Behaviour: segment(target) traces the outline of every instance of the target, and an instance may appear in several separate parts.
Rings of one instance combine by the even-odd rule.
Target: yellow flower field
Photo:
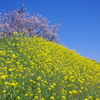
[[[28,37],[13,37],[9,39],[6,39],[0,38],[0,100],[100,100],[100,64],[94,61],[87,58],[81,56],[74,51],[67,48],[61,45],[54,43],[48,41],[39,37],[30,38]]]

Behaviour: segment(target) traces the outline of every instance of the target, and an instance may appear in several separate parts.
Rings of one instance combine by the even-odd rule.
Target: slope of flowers
[[[55,43],[50,42],[38,37],[31,38],[25,37],[14,37],[16,38],[4,39],[0,38],[0,100],[100,100],[100,64],[98,64],[94,61],[92,61],[86,58],[82,57],[74,51],[70,50],[69,49]]]

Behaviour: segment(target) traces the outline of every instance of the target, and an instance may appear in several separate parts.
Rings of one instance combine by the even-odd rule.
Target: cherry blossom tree
[[[23,35],[32,37],[33,36],[39,36],[44,38],[50,41],[58,42],[59,41],[57,33],[58,29],[58,25],[49,25],[49,23],[46,17],[44,17],[38,14],[33,16],[31,16],[26,12],[24,8],[21,8],[17,10],[13,10],[3,14],[4,15],[0,16],[0,36],[2,37],[6,36],[5,37],[9,38],[10,36],[14,36],[15,31],[16,32],[18,33],[17,36]]]

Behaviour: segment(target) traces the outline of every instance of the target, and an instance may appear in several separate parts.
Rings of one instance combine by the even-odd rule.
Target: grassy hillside
[[[27,37],[21,37],[19,38],[15,37],[17,38],[5,39],[0,38],[0,100],[100,100],[100,64],[98,64],[94,61],[88,59],[81,56],[74,51],[70,50],[69,49],[55,43],[50,42],[38,37],[39,38],[35,37],[31,39]]]

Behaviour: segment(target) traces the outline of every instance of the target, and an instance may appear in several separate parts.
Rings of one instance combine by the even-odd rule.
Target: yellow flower
[[[48,90],[51,90],[51,88],[48,88]]]
[[[6,93],[6,90],[2,90],[2,93]]]
[[[31,79],[30,82],[34,82],[35,81]]]
[[[12,71],[14,70],[10,68],[9,70],[8,68],[8,71]]]
[[[62,96],[62,100],[66,100],[66,96]]]
[[[87,98],[83,99],[86,100],[90,100]]]
[[[56,99],[52,96],[49,98],[52,100]]]
[[[0,51],[0,56],[3,52],[5,51]]]
[[[42,84],[38,83],[37,82],[37,86],[40,86]]]
[[[17,99],[20,100],[20,96],[17,96]]]
[[[77,94],[77,91],[75,90],[71,91],[74,93],[72,94]]]
[[[12,58],[17,58],[16,54],[14,54],[13,53]]]
[[[71,90],[73,91],[69,91],[69,94],[77,94],[77,91],[75,90]]]
[[[39,99],[42,100],[46,100],[43,98]]]
[[[13,61],[6,61],[7,64],[9,64]]]
[[[72,94],[74,92],[70,91],[69,90],[69,94]]]
[[[100,100],[100,98],[96,98],[96,100]]]
[[[53,83],[54,86],[56,86],[56,83]]]
[[[3,67],[3,69],[7,70],[7,67]]]
[[[40,97],[36,96],[33,98],[37,99]]]
[[[44,74],[44,71],[41,71],[42,74]]]
[[[89,99],[92,99],[92,96],[88,96]]]
[[[13,32],[14,35],[18,35],[18,32]]]
[[[30,94],[30,96],[33,96],[33,94]]]
[[[82,93],[82,90],[79,90],[79,93]]]
[[[21,62],[17,62],[15,63],[19,65],[20,63]]]
[[[10,85],[15,87],[16,85],[17,87],[18,83],[11,83]]]
[[[41,93],[41,89],[39,88],[37,88],[37,92],[40,93]]]
[[[6,85],[10,85],[10,83],[8,82],[3,83]]]
[[[49,87],[52,89],[54,89],[54,86],[52,85]]]
[[[6,79],[7,75],[2,75],[0,78],[2,79]]]
[[[6,54],[5,51],[0,51],[0,55],[5,55]]]
[[[28,96],[27,92],[25,95],[26,96]]]
[[[37,78],[38,81],[42,79],[41,78],[39,75]]]

